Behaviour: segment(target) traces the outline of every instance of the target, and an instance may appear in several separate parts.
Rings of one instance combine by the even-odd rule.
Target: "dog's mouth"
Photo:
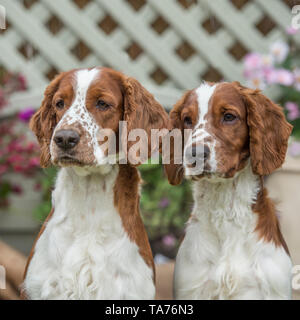
[[[70,155],[62,155],[57,158],[56,163],[61,166],[84,166],[84,163],[76,158]]]

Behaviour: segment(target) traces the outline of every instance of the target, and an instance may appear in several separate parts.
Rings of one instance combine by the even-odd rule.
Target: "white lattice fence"
[[[197,86],[202,79],[215,81],[222,79],[243,81],[241,59],[249,51],[266,51],[272,41],[285,35],[285,28],[290,25],[291,15],[290,6],[300,1],[267,0],[104,0],[0,0],[7,12],[8,28],[0,35],[0,64],[5,70],[20,71],[27,77],[30,91],[25,94],[15,95],[12,99],[12,108],[6,109],[11,111],[29,105],[38,106],[45,86],[57,72],[73,68],[106,65],[122,71],[140,80],[166,106],[173,104],[183,90]],[[300,39],[295,40],[300,44]]]

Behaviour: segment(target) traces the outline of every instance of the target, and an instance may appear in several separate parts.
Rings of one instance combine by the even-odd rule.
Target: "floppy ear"
[[[190,92],[191,91],[187,91],[175,105],[171,111],[169,115],[169,128],[171,131],[178,128],[181,132],[181,140],[182,146],[181,155],[181,159],[175,159],[175,148],[174,144],[175,138],[170,138],[170,164],[164,164],[164,170],[170,184],[173,185],[177,185],[181,183],[183,179],[184,172],[183,163],[184,136],[183,125],[181,119],[181,112],[183,108],[186,99]]]
[[[151,149],[151,129],[168,129],[168,116],[165,110],[145,88],[136,80],[130,77],[124,79],[123,83],[124,89],[124,116],[123,120],[127,122],[127,134],[126,136],[122,134],[122,148],[127,156],[129,149],[137,142],[133,141],[128,141],[128,135],[132,129],[144,129],[147,135],[147,144],[142,146],[146,155],[150,157],[153,151],[160,149],[161,144],[157,145],[152,145]],[[138,165],[141,163],[131,163],[134,165]],[[142,159],[142,162],[148,159]]]
[[[258,90],[249,89],[242,86],[238,83],[235,83],[241,92],[247,109],[247,121],[249,129],[250,143],[250,154],[252,169],[254,173],[263,176],[271,173],[282,165],[285,159],[288,143],[288,139],[292,131],[292,126],[286,121],[285,116],[281,107],[273,102],[265,96]]]
[[[55,77],[53,81],[49,84],[44,93],[44,98],[40,107],[36,113],[32,117],[29,124],[30,128],[35,134],[39,142],[41,151],[40,156],[40,163],[43,168],[50,166],[50,143],[53,131],[57,123],[57,120],[55,111],[52,107],[52,100],[55,93],[58,88],[59,83],[64,73],[61,73]]]

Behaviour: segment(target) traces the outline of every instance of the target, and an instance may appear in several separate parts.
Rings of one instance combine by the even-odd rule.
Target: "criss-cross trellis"
[[[0,35],[0,64],[5,70],[22,72],[28,80],[29,91],[12,97],[12,107],[9,111],[24,107],[24,103],[38,107],[44,88],[51,78],[61,70],[99,65],[109,66],[135,77],[148,87],[165,106],[169,106],[176,100],[183,90],[197,86],[202,79],[215,81],[223,79],[243,81],[242,58],[249,51],[266,51],[274,40],[285,36],[285,28],[291,24],[291,6],[298,1],[275,0],[119,0],[1,0],[1,4],[6,8],[8,28]]]

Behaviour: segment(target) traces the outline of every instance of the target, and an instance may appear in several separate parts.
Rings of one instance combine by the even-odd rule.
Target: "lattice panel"
[[[147,86],[155,88],[159,85],[163,90],[174,88],[181,90],[197,86],[202,79],[216,81],[223,79],[243,81],[242,70],[242,59],[249,50],[266,51],[273,40],[285,36],[285,29],[290,23],[291,18],[290,7],[300,1],[276,0],[148,0],[2,0],[1,4],[6,7],[8,24],[7,30],[1,31],[0,44],[1,51],[0,64],[7,70],[20,71],[25,74],[32,89],[41,88],[60,71],[74,68],[101,65],[113,67],[137,78]]]

